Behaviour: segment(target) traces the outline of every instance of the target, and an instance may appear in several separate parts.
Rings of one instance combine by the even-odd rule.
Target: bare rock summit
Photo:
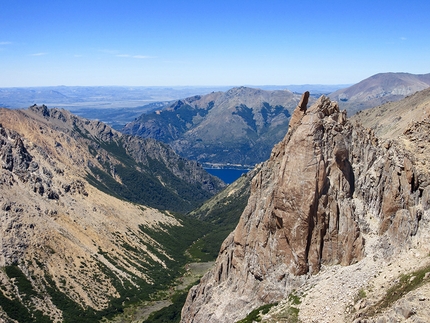
[[[414,156],[409,153],[397,142],[383,143],[371,131],[349,121],[345,111],[340,111],[338,104],[323,96],[308,109],[299,104],[292,115],[289,130],[284,139],[274,147],[269,160],[265,162],[260,171],[253,179],[250,198],[236,228],[223,243],[214,268],[202,278],[200,284],[191,289],[182,312],[182,322],[235,322],[259,306],[280,301],[320,272],[324,266],[348,266],[359,263],[371,253],[375,260],[388,259],[401,252],[420,231],[420,222],[426,211],[423,206],[429,189],[426,179],[429,175],[416,168]]]

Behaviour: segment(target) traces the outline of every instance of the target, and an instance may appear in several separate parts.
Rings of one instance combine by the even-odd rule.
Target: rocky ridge
[[[2,126],[0,130],[1,134],[3,169],[1,175],[1,214],[0,229],[2,233],[0,248],[0,267],[17,266],[28,278],[33,288],[37,290],[40,296],[31,298],[26,304],[28,309],[41,311],[53,321],[63,321],[62,312],[51,298],[47,290],[56,286],[72,300],[81,306],[101,310],[107,307],[111,299],[119,296],[114,279],[107,274],[103,267],[108,268],[119,281],[132,283],[135,278],[151,281],[142,270],[133,270],[132,274],[121,268],[130,266],[132,262],[137,269],[141,266],[133,260],[134,256],[126,252],[119,241],[145,253],[156,261],[163,262],[148,250],[146,246],[132,237],[141,235],[139,225],[152,226],[162,223],[180,225],[177,221],[153,209],[143,210],[137,206],[110,197],[95,189],[69,170],[61,168],[48,157],[37,152],[38,148],[20,137],[16,132],[8,130]],[[14,281],[2,270],[0,274],[1,283],[5,297],[13,300],[16,296]],[[120,264],[114,263],[110,260],[113,255],[122,255],[123,259]],[[99,278],[95,281],[92,275]]]
[[[352,311],[357,293],[382,275],[387,283],[388,264],[401,265],[403,260],[411,258],[410,249],[416,250],[412,267],[401,266],[399,271],[425,265],[429,251],[429,170],[421,166],[415,150],[407,150],[403,140],[380,140],[373,131],[347,119],[345,111],[340,111],[337,103],[323,96],[307,110],[296,108],[291,118],[289,131],[282,142],[275,146],[269,159],[252,181],[251,196],[236,229],[224,242],[214,268],[203,277],[199,285],[191,289],[182,312],[182,322],[235,322],[260,305],[282,301],[273,311],[274,315],[266,318],[266,322],[287,321],[285,314],[290,305],[287,296],[297,292],[303,297],[298,318],[305,322],[346,322],[366,315],[361,310],[368,305],[357,305],[358,310]]]
[[[168,146],[153,139],[146,139],[125,135],[98,121],[92,121],[78,117],[65,110],[59,109],[49,109],[45,106],[39,106],[35,105],[26,110],[19,110],[15,120],[20,125],[20,112],[46,127],[48,132],[44,134],[44,129],[41,129],[39,139],[46,141],[45,148],[50,150],[53,145],[57,151],[63,150],[67,153],[68,147],[46,138],[50,128],[62,132],[62,136],[70,136],[79,142],[77,153],[73,152],[64,159],[64,154],[54,154],[66,164],[72,161],[82,169],[81,175],[89,173],[103,182],[102,174],[97,169],[124,186],[131,185],[125,181],[127,176],[119,171],[131,165],[134,169],[128,172],[138,171],[152,187],[152,192],[160,193],[157,199],[165,202],[150,204],[149,198],[145,200],[145,204],[162,209],[167,209],[166,204],[168,199],[176,201],[178,206],[183,205],[188,212],[193,206],[215,194],[225,186],[219,179],[210,175],[197,163],[180,157]],[[168,187],[172,193],[169,197],[165,191],[162,195],[158,186]],[[137,194],[130,189],[122,187],[122,191],[129,190],[127,195],[132,196]],[[21,130],[25,132],[26,125],[21,125]],[[133,177],[131,181],[137,181],[139,177]],[[145,191],[148,187],[144,186],[139,188]],[[133,202],[140,202],[137,196]],[[104,189],[109,190],[106,182]],[[181,201],[184,197],[189,200]],[[195,190],[189,193],[190,188]]]
[[[162,181],[167,193],[173,173],[178,173],[175,183],[181,180],[205,187],[207,192],[216,191],[220,184],[195,163],[186,161],[178,156],[167,146],[151,140],[134,139],[120,134],[100,122],[85,120],[60,109],[48,109],[44,106],[34,106],[27,110],[0,109],[0,310],[0,321],[15,322],[74,322],[77,314],[82,322],[93,322],[102,315],[111,315],[122,309],[125,301],[135,301],[157,291],[161,276],[166,283],[173,274],[170,269],[177,261],[178,256],[161,241],[163,235],[169,236],[169,229],[180,230],[184,227],[183,221],[174,216],[168,210],[161,211],[143,203],[127,202],[125,196],[104,193],[96,187],[98,178],[102,182],[102,171],[106,171],[116,183],[125,183],[126,179],[119,171],[122,165],[133,166],[127,169],[138,177],[140,168],[144,169],[146,163],[165,160],[163,172],[154,176]],[[169,176],[165,175],[170,164],[175,164]],[[94,181],[90,186],[89,177]]]

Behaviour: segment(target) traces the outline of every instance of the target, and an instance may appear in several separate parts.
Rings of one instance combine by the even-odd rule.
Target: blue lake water
[[[223,169],[205,168],[206,171],[211,174],[218,177],[219,178],[225,182],[225,183],[230,184],[240,177],[243,174],[248,172],[250,170],[244,169]]]

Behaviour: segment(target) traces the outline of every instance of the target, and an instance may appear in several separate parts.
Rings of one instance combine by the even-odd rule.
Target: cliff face
[[[393,141],[382,143],[374,136],[373,132],[347,120],[345,111],[339,111],[338,104],[322,97],[307,110],[297,107],[292,116],[289,130],[283,141],[274,147],[270,157],[252,183],[251,195],[237,227],[222,245],[215,267],[201,281],[199,285],[191,289],[182,312],[182,322],[233,322],[243,317],[249,312],[260,305],[281,300],[312,276],[318,273],[323,265],[350,265],[360,261],[371,251],[375,259],[393,256],[402,250],[419,229],[421,220],[428,212],[428,173],[416,170],[414,157],[398,143]]]

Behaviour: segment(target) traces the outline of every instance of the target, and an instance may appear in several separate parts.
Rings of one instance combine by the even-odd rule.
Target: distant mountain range
[[[102,121],[117,130],[147,138],[154,138],[169,144],[182,156],[201,162],[207,166],[228,165],[245,165],[249,167],[268,158],[272,146],[283,138],[288,128],[289,117],[304,90],[310,92],[310,104],[323,93],[339,103],[340,109],[346,109],[349,116],[361,111],[387,102],[396,101],[430,86],[430,74],[388,73],[381,73],[372,76],[354,85],[311,85],[263,86],[259,89],[247,87],[232,88],[224,87],[72,87],[63,86],[32,88],[0,88],[0,106],[13,107],[26,107],[34,103],[42,103],[65,108],[78,115],[90,119]]]
[[[271,147],[285,136],[292,111],[297,105],[301,96],[286,90],[269,91],[245,87],[237,87],[224,92],[215,92],[202,96],[197,96],[175,101],[154,112],[142,115],[134,121],[129,123],[123,128],[122,132],[147,138],[153,138],[168,143],[181,155],[204,164],[241,165],[253,165],[267,159],[270,153]],[[310,97],[310,101],[315,99]]]
[[[51,86],[47,87],[22,87],[0,88],[0,107],[13,108],[26,108],[34,104],[43,104],[50,107],[64,108],[79,116],[89,119],[102,121],[117,130],[122,128],[125,124],[134,120],[142,114],[158,109],[176,100],[199,95],[204,95],[212,92],[227,91],[233,86],[175,86],[171,87],[155,86],[151,87],[137,86],[132,87],[118,86]],[[322,94],[328,94],[348,85],[289,85],[285,86],[271,85],[265,85],[260,89],[269,90],[283,90],[288,89],[293,92],[310,91],[312,95],[317,97]]]
[[[379,73],[368,78],[358,83],[347,88],[341,89],[334,92],[329,95],[331,99],[339,102],[340,107],[347,110],[350,116],[358,111],[363,110],[377,106],[387,102],[398,101],[409,95],[427,88],[430,86],[430,74],[419,74],[419,75],[407,73]]]
[[[69,109],[86,109],[90,108],[97,109],[135,108],[152,102],[163,101],[169,101],[198,94],[205,94],[213,91],[228,90],[229,87],[156,87],[149,87],[101,86],[52,86],[48,87],[23,87],[0,88],[0,107],[13,108],[26,108],[34,104],[44,104],[51,107],[61,107]]]
[[[253,165],[268,158],[272,146],[283,138],[287,130],[290,117],[300,98],[300,93],[283,90],[267,90],[244,87],[239,87],[223,92],[215,92],[201,96],[195,96],[165,104],[155,111],[145,113],[125,126],[121,131],[146,138],[154,138],[169,144],[181,155],[209,166],[238,164],[243,165]],[[417,75],[405,73],[380,73],[353,85],[330,93],[329,98],[339,101],[340,109],[346,109],[349,115],[389,101],[397,101],[407,96],[430,86],[430,74]],[[322,94],[323,86],[304,85],[291,87],[296,91],[311,91],[310,103]],[[331,87],[326,87],[326,95]]]
[[[171,101],[193,96],[198,95],[204,95],[214,91],[227,91],[234,86],[174,86],[170,87],[166,86],[49,86],[47,87],[16,87],[0,88],[0,107],[13,108],[26,108],[34,104],[44,104],[50,107],[60,107],[75,111],[93,109],[102,110],[111,109],[138,108],[149,103],[156,102]],[[293,92],[300,92],[309,91],[316,95],[327,94],[350,85],[324,85],[308,84],[306,85],[266,85],[257,87],[266,90],[283,90],[287,89]]]

